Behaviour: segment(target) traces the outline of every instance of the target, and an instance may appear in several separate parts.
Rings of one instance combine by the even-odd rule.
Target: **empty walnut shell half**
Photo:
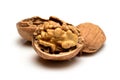
[[[17,27],[18,31],[22,38],[23,37],[25,40],[32,41],[32,37],[33,33],[36,29],[37,27],[43,23],[43,21],[48,21],[48,20],[40,18],[41,17],[35,16],[37,17],[28,18],[21,21],[17,23]]]
[[[106,39],[106,37],[104,33],[101,28],[97,25],[90,23],[83,23],[77,26],[77,28],[81,31],[81,35],[84,39],[84,43],[85,45],[83,49],[83,52],[88,53],[94,53],[100,49],[104,43]]]
[[[82,39],[79,34],[80,33],[78,29],[70,25],[61,25],[52,21],[47,21],[49,22],[44,22],[44,24],[43,24],[39,27],[38,28],[33,34],[33,38],[32,43],[33,47],[40,57],[47,60],[68,60],[76,56],[83,47],[83,44]]]

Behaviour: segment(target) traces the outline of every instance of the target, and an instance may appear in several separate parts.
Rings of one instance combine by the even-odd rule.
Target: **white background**
[[[120,4],[119,0],[58,0],[7,0],[0,0],[0,80],[69,80],[104,80],[120,80],[120,45],[120,13]],[[70,61],[64,62],[53,62],[45,61],[41,60],[31,46],[25,43],[26,41],[21,38],[18,33],[16,27],[16,23],[22,19],[34,16],[39,16],[45,18],[47,18],[52,15],[56,16],[66,21],[75,25],[86,22],[91,22],[98,25],[102,28],[106,35],[107,39],[104,46],[100,51],[93,55],[83,56],[77,57],[74,59]]]

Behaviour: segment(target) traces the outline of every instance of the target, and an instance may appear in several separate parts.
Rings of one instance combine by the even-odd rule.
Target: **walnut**
[[[83,23],[75,27],[73,25],[66,22],[54,16],[50,16],[49,19],[44,19],[37,16],[36,17],[28,18],[21,21],[16,24],[17,28],[18,31],[21,36],[22,37],[27,40],[32,42],[33,47],[40,57],[44,59],[51,60],[68,60],[76,56],[79,52],[82,53],[82,52],[89,53],[94,53],[98,51],[102,46],[106,39],[106,37],[104,33],[100,27],[94,24],[90,23]]]
[[[81,35],[84,39],[84,47],[82,52],[89,53],[94,53],[98,51],[102,46],[106,39],[106,37],[104,33],[100,27],[99,26],[92,23],[83,23],[77,26],[77,28],[81,31]]]
[[[58,23],[55,25],[63,25],[67,24],[72,25],[70,24],[65,22],[56,17],[50,16],[50,18],[48,19],[44,19],[37,16],[29,18],[28,18],[21,21],[17,23],[17,26],[16,24],[19,33],[23,38],[29,41],[32,41],[32,37],[33,33],[36,29],[36,28],[41,26],[41,23],[42,25],[44,21],[45,22],[47,23],[44,23],[47,27],[47,25],[51,26],[49,24],[51,24]],[[48,24],[47,21],[48,22],[50,23]]]
[[[40,56],[41,57],[45,59],[52,60],[67,60],[72,58],[76,55],[77,55],[80,50],[82,49],[83,45],[83,43],[78,43],[78,42],[83,39],[81,39],[79,33],[80,33],[78,29],[72,26],[67,24],[61,25],[53,21],[47,21],[49,22],[45,22],[39,27],[38,28],[34,33],[33,36],[34,37],[32,42],[33,44],[33,46],[36,51]]]

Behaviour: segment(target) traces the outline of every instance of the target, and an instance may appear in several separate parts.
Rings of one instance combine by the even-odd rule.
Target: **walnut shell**
[[[104,33],[101,28],[97,25],[90,23],[83,23],[79,25],[76,27],[80,30],[81,34],[81,35],[84,39],[84,45],[83,52],[88,53],[94,53],[98,51],[102,46],[104,43],[106,39],[106,37]]]
[[[33,17],[31,18],[25,19],[21,21],[16,24],[17,28],[18,31],[22,38],[26,39],[24,40],[32,41],[32,37],[33,33],[36,29],[37,27],[43,23],[43,21],[48,21],[46,19],[42,19],[42,18],[35,16],[37,17]]]
[[[36,30],[33,34],[33,38],[32,43],[33,47],[39,56],[44,59],[51,60],[68,60],[74,57],[82,50],[83,46],[82,39],[79,34],[79,30],[75,27],[68,25],[67,24],[62,26],[56,23],[49,21],[51,22],[44,22],[44,24]]]
[[[58,54],[50,54],[45,52],[40,49],[37,43],[33,40],[33,44],[32,42],[33,47],[39,56],[44,59],[49,60],[60,60],[58,61],[64,60],[68,60],[76,56],[83,47],[83,45],[79,44],[78,43],[76,49],[73,50],[69,52],[62,52]]]

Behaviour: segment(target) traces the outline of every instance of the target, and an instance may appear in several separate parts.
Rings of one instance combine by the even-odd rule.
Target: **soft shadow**
[[[103,50],[104,50],[105,46],[105,43],[97,52],[93,53],[86,53],[84,52],[80,53],[77,55],[78,57],[83,56],[84,57],[85,55],[85,57],[89,56],[93,56],[99,53]]]
[[[36,56],[34,60],[35,60],[35,61],[39,66],[43,66],[43,67],[56,69],[57,68],[64,68],[72,66],[77,63],[77,60],[74,58],[70,60],[62,61],[57,61],[45,60],[41,58],[38,56]]]
[[[30,46],[28,47],[32,46],[32,42],[30,41],[25,40],[21,38],[18,38],[17,41],[18,44],[24,46]]]

